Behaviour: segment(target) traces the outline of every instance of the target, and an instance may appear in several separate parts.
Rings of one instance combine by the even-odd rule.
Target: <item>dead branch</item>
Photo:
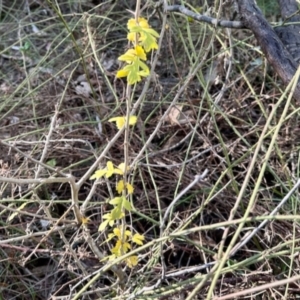
[[[237,2],[239,9],[239,11],[242,21],[246,27],[252,31],[256,38],[262,50],[268,61],[275,71],[280,77],[283,81],[285,85],[289,84],[296,72],[298,66],[292,56],[284,46],[282,42],[277,35],[274,30],[266,20],[259,8],[257,6],[254,0],[238,0]],[[298,101],[300,101],[300,84],[298,84],[295,90],[294,94],[294,98]]]
[[[285,85],[289,84],[296,72],[298,66],[296,61],[300,60],[300,53],[298,53],[300,48],[300,25],[288,25],[291,26],[298,26],[294,31],[293,28],[278,27],[275,31],[267,21],[262,13],[256,4],[254,0],[237,0],[238,7],[241,21],[236,21],[220,20],[195,13],[180,5],[166,6],[165,10],[172,12],[179,12],[201,22],[205,22],[215,26],[240,29],[242,28],[246,28],[252,31],[256,38],[267,60],[282,80]],[[300,21],[300,17],[294,15],[297,11],[297,3],[293,0],[279,0],[281,12],[283,18],[289,18],[290,21]],[[294,92],[294,98],[298,101],[300,101],[300,82]],[[299,43],[292,41],[299,40]]]
[[[203,15],[193,12],[185,7],[181,5],[172,5],[166,7],[166,11],[173,12],[179,12],[194,19],[198,21],[207,23],[216,26],[227,28],[234,28],[238,29],[245,28],[244,24],[242,22],[238,21],[233,21],[218,19]]]

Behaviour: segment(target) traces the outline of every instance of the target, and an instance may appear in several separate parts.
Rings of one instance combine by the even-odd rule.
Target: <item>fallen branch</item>
[[[254,0],[238,0],[237,3],[239,8],[239,12],[243,22],[245,26],[253,32],[262,50],[268,61],[275,71],[281,78],[285,85],[289,84],[296,72],[298,67],[295,61],[291,55],[284,46],[282,42],[277,35],[274,30],[266,20],[260,10],[256,5]],[[298,101],[300,101],[300,85],[299,82],[294,92],[294,98]]]
[[[245,28],[244,24],[240,21],[233,21],[218,19],[203,15],[194,12],[181,5],[172,5],[166,7],[166,11],[173,12],[179,12],[193,19],[198,21],[207,23],[216,26],[227,28],[233,28],[240,29]]]
[[[239,29],[244,28],[251,30],[255,36],[266,58],[270,64],[286,86],[290,83],[297,70],[298,66],[292,55],[287,49],[279,38],[280,34],[280,27],[275,31],[270,24],[269,24],[260,10],[257,6],[254,0],[237,0],[238,7],[241,21],[218,20],[210,17],[198,14],[189,10],[183,6],[179,5],[166,6],[164,11],[175,12],[179,12],[196,20],[216,26]],[[300,102],[300,84],[298,84],[293,95],[296,100]],[[288,13],[290,13],[290,9],[288,10],[286,5],[282,12],[286,18]],[[289,5],[288,8],[294,7],[294,0],[287,0]],[[279,0],[282,7],[285,5],[283,1]],[[285,39],[283,43],[287,44]]]

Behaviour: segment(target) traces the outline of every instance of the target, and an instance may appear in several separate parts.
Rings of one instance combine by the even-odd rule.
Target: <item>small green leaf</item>
[[[134,234],[134,236],[132,238],[132,242],[136,243],[138,245],[143,245],[144,239],[145,239],[144,236],[137,233],[138,234]]]
[[[122,204],[123,206],[127,211],[131,211],[132,209],[132,208],[131,204],[128,200],[124,199]]]
[[[28,41],[27,40],[21,48],[20,46],[20,51],[24,52],[28,52],[30,50],[31,46],[30,42]]]
[[[129,72],[128,70],[122,69],[118,71],[116,75],[117,78],[127,77]]]
[[[111,211],[112,219],[115,220],[121,219],[124,215],[123,211],[122,213],[121,207],[118,206],[116,207]]]
[[[126,262],[129,268],[132,268],[138,264],[138,257],[136,256],[130,256],[132,257],[128,257],[126,260]]]
[[[109,222],[109,220],[104,220],[106,221],[103,221],[100,225],[98,229],[98,231],[104,231],[107,226]]]
[[[158,45],[155,37],[154,37],[150,34],[143,33],[145,34],[141,35],[140,39],[139,39],[146,52],[148,52],[152,50],[153,49],[158,49]]]
[[[129,183],[127,183],[126,186],[128,194],[131,194],[129,195],[133,194],[134,190],[134,187]]]
[[[107,167],[106,178],[107,178],[111,177],[114,173],[114,167],[112,162],[110,161],[107,162]]]
[[[108,202],[112,205],[120,205],[122,202],[122,198],[124,197],[116,197],[112,199]]]
[[[53,159],[48,160],[46,163],[48,166],[55,167],[56,165],[56,159],[53,158]]]
[[[124,182],[125,181],[121,180],[117,182],[116,189],[119,194],[122,194],[123,189],[124,191],[125,185],[124,187]]]
[[[100,169],[102,170],[97,170],[90,178],[90,180],[97,179],[101,178],[102,177],[106,174],[107,170],[105,169]]]

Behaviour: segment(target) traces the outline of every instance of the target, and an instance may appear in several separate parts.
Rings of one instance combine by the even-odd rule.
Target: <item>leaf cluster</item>
[[[142,77],[147,77],[150,73],[149,67],[143,62],[147,59],[146,53],[150,51],[158,48],[157,39],[159,35],[154,29],[150,28],[147,20],[143,18],[138,18],[138,22],[134,19],[130,19],[127,25],[129,32],[126,38],[133,44],[133,48],[128,50],[125,54],[121,55],[118,59],[122,61],[126,62],[126,65],[122,69],[118,71],[116,77],[119,78],[123,77],[127,77],[127,81],[129,85],[131,85],[141,81]]]

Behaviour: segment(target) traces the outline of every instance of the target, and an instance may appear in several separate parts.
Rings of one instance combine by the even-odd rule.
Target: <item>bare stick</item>
[[[203,180],[206,176],[208,172],[208,171],[206,168],[205,171],[200,175],[196,175],[194,180],[184,189],[183,189],[171,203],[167,209],[162,220],[161,219],[160,230],[160,237],[162,237],[164,230],[166,220],[168,217],[170,212],[173,208],[177,201],[184,195],[195,185],[201,180]],[[162,273],[161,275],[161,279],[162,281],[165,277],[166,273],[166,266],[164,261],[163,250],[163,244],[161,241],[160,245],[161,251]]]
[[[266,225],[266,224],[271,221],[268,219],[266,219],[256,228],[250,233],[245,235],[241,242],[236,245],[231,251],[230,253],[230,257],[234,255],[235,255],[236,252],[246,244],[247,244],[250,239],[255,235],[256,235],[258,231]],[[280,209],[292,195],[299,187],[300,185],[300,180],[299,178],[297,182],[294,186],[289,192],[280,202],[275,208],[268,216],[275,216],[278,212]]]
[[[166,11],[173,12],[179,12],[196,20],[200,22],[203,22],[216,26],[228,28],[233,28],[240,29],[245,28],[244,24],[240,21],[236,21],[222,20],[203,15],[194,12],[181,5],[172,5],[166,7]]]
[[[171,210],[179,199],[184,195],[195,185],[200,181],[204,179],[207,175],[208,171],[206,168],[205,171],[200,175],[196,175],[194,180],[185,188],[183,189],[171,203],[168,207],[165,213],[162,222],[161,220],[160,228],[163,229],[167,218]]]

